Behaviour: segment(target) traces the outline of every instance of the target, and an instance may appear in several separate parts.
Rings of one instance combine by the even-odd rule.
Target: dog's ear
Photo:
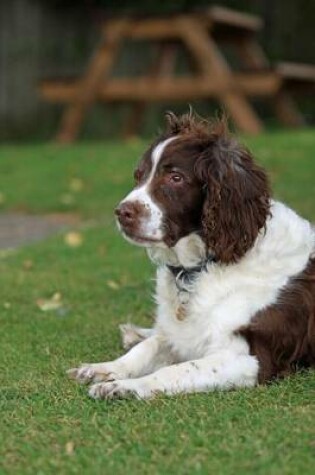
[[[266,174],[262,168],[254,162],[250,152],[240,144],[226,132],[225,127],[221,124],[218,130],[212,134],[204,151],[197,161],[195,171],[205,190],[205,197],[202,218],[202,228],[203,238],[209,251],[213,252],[218,261],[225,263],[234,263],[240,258],[252,247],[260,229],[264,227],[269,211],[269,186]]]

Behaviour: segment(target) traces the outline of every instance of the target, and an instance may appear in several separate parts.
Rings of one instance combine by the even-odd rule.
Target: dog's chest
[[[277,291],[274,286],[265,282],[261,285],[253,284],[251,277],[244,275],[235,276],[233,272],[216,271],[204,272],[197,276],[193,282],[190,291],[186,292],[179,289],[174,278],[165,268],[164,269],[158,272],[156,300],[158,304],[156,325],[165,336],[180,358],[200,358],[212,352],[235,344],[236,338],[235,333],[242,325],[246,325],[252,317],[261,307],[274,301],[277,296]]]
[[[157,319],[157,325],[166,337],[176,352],[184,358],[197,358],[201,357],[217,344],[221,344],[223,338],[228,338],[229,328],[223,328],[218,323],[219,315],[228,312],[226,299],[228,295],[228,288],[224,289],[218,290],[217,286],[211,286],[211,278],[202,274],[195,277],[188,289],[188,291],[179,281],[176,285],[174,277],[166,271],[162,271],[158,277],[156,298],[158,306]]]

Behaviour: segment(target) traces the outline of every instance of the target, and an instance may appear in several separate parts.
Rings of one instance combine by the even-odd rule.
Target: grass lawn
[[[110,360],[121,354],[117,325],[128,320],[139,324],[150,325],[153,306],[151,299],[154,270],[142,250],[126,243],[116,232],[112,215],[113,207],[131,186],[131,169],[146,144],[137,142],[130,144],[82,144],[61,148],[53,145],[5,146],[0,149],[0,198],[2,209],[41,212],[69,211],[79,213],[87,224],[80,229],[83,239],[81,247],[66,246],[63,234],[11,253],[0,252],[0,317],[1,321],[0,346],[1,383],[0,414],[0,474],[64,474],[258,474],[313,474],[315,462],[315,373],[307,372],[270,386],[238,391],[173,397],[160,397],[151,401],[124,401],[96,402],[87,398],[86,389],[67,379],[64,371],[80,362]],[[299,133],[281,132],[244,140],[270,172],[276,195],[294,207],[304,216],[315,221],[315,130],[307,130]],[[50,298],[56,292],[60,293],[66,311],[42,312],[36,302],[40,299]]]

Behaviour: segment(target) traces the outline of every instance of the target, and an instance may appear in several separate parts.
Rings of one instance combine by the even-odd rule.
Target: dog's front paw
[[[141,384],[137,383],[137,380],[120,380],[116,381],[95,384],[90,387],[89,392],[90,397],[97,399],[124,399],[132,397],[139,399],[144,399],[150,397],[147,391],[143,388]]]
[[[68,376],[82,384],[87,384],[92,382],[105,381],[113,381],[122,377],[117,371],[118,369],[114,363],[95,363],[93,364],[84,364],[77,368],[73,368],[67,371]]]

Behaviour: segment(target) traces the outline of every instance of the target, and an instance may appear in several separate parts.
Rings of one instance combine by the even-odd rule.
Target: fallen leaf
[[[71,231],[73,232],[69,232],[65,235],[64,240],[67,245],[71,247],[78,247],[82,245],[83,239],[82,235],[78,232],[77,232]]]
[[[77,193],[81,191],[82,191],[83,187],[84,189],[84,184],[82,179],[75,177],[71,179],[69,185],[69,189],[73,192]]]
[[[72,441],[68,441],[65,445],[65,451],[67,455],[73,455],[74,451],[74,442]]]
[[[75,197],[70,193],[66,193],[62,195],[61,195],[60,199],[61,203],[67,206],[70,206],[74,204],[75,202]]]
[[[59,292],[55,292],[52,297],[52,300],[57,301],[61,301],[62,297],[61,293]]]
[[[107,282],[107,286],[112,289],[114,290],[118,290],[120,287],[120,286],[116,281],[112,280],[108,280]]]
[[[50,311],[61,309],[63,307],[61,295],[58,291],[49,299],[38,299],[36,302],[37,306],[39,307],[41,311],[45,312]]]
[[[24,261],[23,262],[23,267],[25,270],[29,270],[33,268],[34,266],[34,264],[32,260],[28,259]]]

